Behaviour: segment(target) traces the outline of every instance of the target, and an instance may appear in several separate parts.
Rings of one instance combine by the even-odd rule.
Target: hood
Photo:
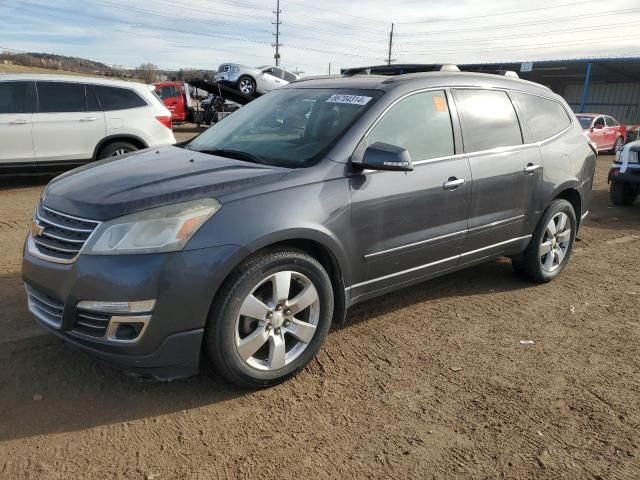
[[[114,159],[103,160],[68,172],[54,179],[48,186],[44,194],[44,204],[50,208],[70,215],[97,220],[104,220],[155,207],[211,197],[221,200],[224,195],[273,181],[287,174],[291,169],[253,164],[248,162],[209,155],[174,147],[167,147],[160,149],[150,149]]]

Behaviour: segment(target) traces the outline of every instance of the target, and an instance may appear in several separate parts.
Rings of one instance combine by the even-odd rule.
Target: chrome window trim
[[[524,240],[532,237],[532,234],[514,238],[478,249],[442,259],[408,269],[386,275],[352,285],[344,290],[349,291],[352,289],[391,278],[423,269],[449,261],[459,259],[480,252],[511,243]]]

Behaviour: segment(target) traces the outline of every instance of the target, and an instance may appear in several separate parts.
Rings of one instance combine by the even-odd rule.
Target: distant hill
[[[174,71],[170,70],[160,70],[153,64],[144,64],[137,68],[128,68],[109,65],[99,62],[78,57],[73,57],[46,53],[28,52],[0,52],[0,72],[25,72],[25,69],[34,69],[34,73],[40,69],[46,69],[47,73],[53,72],[104,76],[131,79],[138,79],[150,83],[161,80],[181,80],[196,77],[212,78],[216,70],[205,70],[183,69]]]
[[[4,52],[0,54],[0,64],[17,65],[27,67],[33,67],[85,74],[101,75],[105,76],[125,78],[133,78],[136,73],[134,70],[121,69],[114,68],[106,64],[78,57],[72,57],[46,53],[28,52],[30,53],[18,53]]]

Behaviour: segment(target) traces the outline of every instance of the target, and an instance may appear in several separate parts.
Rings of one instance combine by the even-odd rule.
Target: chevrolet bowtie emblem
[[[30,231],[33,237],[41,236],[44,230],[44,226],[43,228],[34,218],[31,223],[30,227]]]

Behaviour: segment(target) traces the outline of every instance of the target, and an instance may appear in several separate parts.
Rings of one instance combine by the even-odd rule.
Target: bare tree
[[[156,65],[151,63],[142,63],[139,68],[139,72],[141,76],[145,83],[150,84],[155,82],[157,78],[157,71],[158,69]]]

